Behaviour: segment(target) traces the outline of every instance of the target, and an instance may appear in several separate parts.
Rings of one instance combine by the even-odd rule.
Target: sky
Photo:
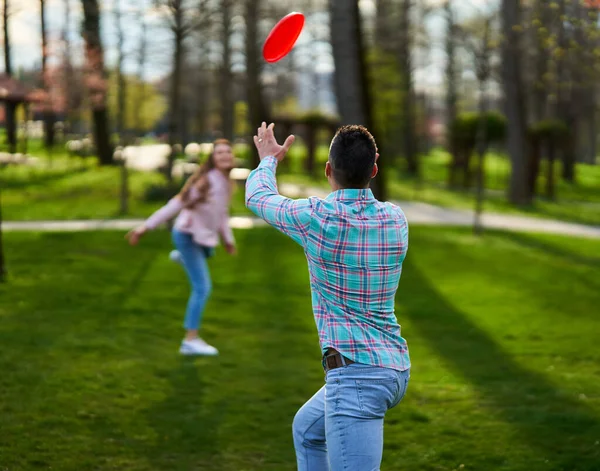
[[[11,25],[13,66],[17,71],[20,67],[30,69],[40,65],[39,0],[9,0],[11,4]],[[417,54],[415,80],[417,87],[423,89],[438,88],[443,82],[443,71],[445,59],[443,49],[444,21],[440,15],[432,14],[426,19],[426,24],[433,47],[425,55]],[[73,50],[80,54],[74,59],[81,62],[82,39],[80,33],[80,26],[83,13],[80,0],[47,0],[47,26],[51,60],[55,61],[60,57],[62,45],[61,37],[64,26],[65,2],[71,4],[71,17],[70,38]],[[153,80],[166,76],[170,70],[171,42],[169,33],[158,11],[149,8],[145,18],[150,25],[148,50],[150,55],[146,73],[146,79]],[[125,71],[133,74],[136,70],[136,52],[139,43],[140,15],[135,7],[125,7],[124,22],[127,37],[125,49],[128,53],[125,62]],[[100,0],[101,7],[106,13],[102,15],[101,30],[105,46],[107,67],[115,64],[116,59],[114,18],[111,12],[114,0]],[[454,0],[459,14],[463,16],[493,2],[485,0]],[[323,53],[321,60],[317,57],[315,62],[317,70],[323,72],[333,69],[333,63],[329,53]],[[360,0],[361,9],[367,17],[374,14],[375,0]],[[144,2],[149,6],[152,0],[121,0],[125,4],[143,6]],[[444,0],[424,0],[431,5],[438,5]],[[299,40],[297,47],[302,48],[304,34]],[[310,26],[308,19],[305,28]]]

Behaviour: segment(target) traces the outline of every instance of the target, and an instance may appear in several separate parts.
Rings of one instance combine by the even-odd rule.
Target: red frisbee
[[[297,12],[292,12],[284,17],[273,27],[266,40],[263,47],[263,57],[268,62],[275,62],[283,58],[290,52],[302,31],[305,20],[304,14]]]

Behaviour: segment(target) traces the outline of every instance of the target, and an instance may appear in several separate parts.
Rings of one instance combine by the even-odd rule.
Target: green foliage
[[[569,128],[565,122],[561,120],[544,120],[537,123],[530,128],[530,136],[558,144],[562,144],[569,138],[570,134]]]
[[[372,114],[376,130],[379,135],[375,137],[382,148],[396,148],[399,140],[399,125],[402,121],[402,112],[403,94],[401,90],[402,81],[397,58],[377,49],[371,49],[367,55],[372,104]]]
[[[141,103],[140,114],[140,119],[141,131],[147,132],[153,129],[162,118],[167,109],[166,97],[159,93],[153,85],[145,82],[140,82],[135,76],[125,76],[126,90],[126,109],[124,121],[124,126],[126,130],[132,130],[137,128],[136,116],[135,112],[138,101]],[[109,78],[108,103],[109,111],[112,117],[116,116],[118,108],[118,97],[117,74],[113,72]]]
[[[251,134],[254,134],[255,130],[251,129],[250,125],[248,121],[248,104],[244,101],[237,101],[234,106],[234,135],[239,136],[247,136]]]
[[[312,110],[301,115],[297,118],[297,122],[305,124],[314,127],[334,127],[338,125],[339,121],[337,118],[321,112],[317,110]]]
[[[478,113],[460,113],[451,125],[450,130],[452,138],[457,144],[469,147],[475,144],[478,131],[480,116]],[[487,144],[501,141],[505,138],[507,126],[506,118],[501,114],[494,111],[486,112],[485,119]]]

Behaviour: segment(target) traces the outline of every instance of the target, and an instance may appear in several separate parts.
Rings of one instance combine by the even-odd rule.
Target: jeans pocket
[[[410,376],[409,374],[403,374],[398,376],[397,381],[397,391],[393,402],[390,408],[392,408],[399,404],[404,397],[406,393]]]
[[[361,415],[368,418],[383,418],[388,409],[393,408],[393,403],[397,394],[397,384],[396,379],[390,379],[388,380],[356,380],[356,387]]]

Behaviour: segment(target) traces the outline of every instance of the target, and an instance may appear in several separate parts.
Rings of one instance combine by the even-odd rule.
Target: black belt
[[[324,354],[322,362],[325,373],[326,372],[333,369],[345,366],[356,362],[347,358],[342,355],[336,350],[331,348]]]

